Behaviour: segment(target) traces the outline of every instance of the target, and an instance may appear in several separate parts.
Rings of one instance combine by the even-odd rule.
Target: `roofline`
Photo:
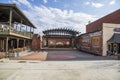
[[[16,4],[10,4],[4,3],[0,3],[0,7],[1,6],[5,7],[4,6],[6,7],[10,7],[14,8],[18,10],[19,13],[20,11],[20,13],[23,17],[24,18],[31,24],[29,25],[33,25],[31,26],[30,27],[36,28],[33,24],[25,15],[17,6]]]
[[[86,33],[81,34],[76,37],[79,37],[85,35],[92,33],[98,32],[103,30],[96,30],[98,31],[94,31]]]
[[[79,32],[71,29],[61,28],[54,28],[56,29],[52,29],[44,30],[43,33],[45,33],[50,31],[59,30],[65,30],[68,31],[66,30],[73,32],[77,34],[81,33]]]
[[[108,16],[109,16],[114,13],[120,10],[120,9],[118,9],[114,11],[113,12],[106,15],[90,23],[85,26],[87,26],[93,24],[102,19]]]

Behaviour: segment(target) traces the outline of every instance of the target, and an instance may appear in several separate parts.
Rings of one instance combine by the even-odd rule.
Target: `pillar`
[[[31,26],[30,28],[30,38],[31,36]]]
[[[33,34],[34,32],[34,27],[33,29]]]
[[[24,47],[26,46],[25,43],[26,45],[26,40],[24,38]]]
[[[19,50],[18,52],[19,44],[19,38],[17,38],[17,56],[19,56]]]
[[[8,54],[8,43],[9,37],[6,37],[6,57],[10,56]]]
[[[48,37],[46,37],[46,47],[48,47]]]
[[[21,32],[22,26],[22,20],[21,18],[20,28],[20,32]]]
[[[4,47],[5,49],[4,45],[5,46],[4,42],[5,43],[3,38],[3,51],[5,50]]]
[[[12,11],[13,13],[12,8],[10,8],[9,20],[9,25],[10,27],[9,28],[13,27],[12,26]],[[9,30],[10,32],[10,29]]]
[[[26,35],[27,33],[27,24],[26,26]]]

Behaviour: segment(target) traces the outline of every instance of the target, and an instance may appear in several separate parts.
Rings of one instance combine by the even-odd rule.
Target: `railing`
[[[24,36],[31,37],[33,36],[33,33],[31,32],[23,31],[19,31],[13,27],[10,27],[10,26],[6,24],[1,24],[0,22],[0,34],[6,34],[10,32]]]

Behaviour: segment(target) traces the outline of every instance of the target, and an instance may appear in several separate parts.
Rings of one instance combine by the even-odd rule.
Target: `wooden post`
[[[24,48],[26,45],[25,44],[26,40],[24,38]]]
[[[34,27],[33,29],[33,34],[34,32]]]
[[[7,54],[9,54],[8,51],[8,43],[9,37],[6,37],[6,57],[10,56]]]
[[[4,45],[5,47],[4,42],[4,38],[3,41],[3,51],[5,50],[4,47],[5,49]]]
[[[20,28],[20,32],[21,32],[22,26],[22,20],[21,18]]]
[[[18,50],[19,46],[19,38],[17,38],[17,56],[19,56],[19,50],[18,52],[19,48]]]
[[[30,28],[30,38],[31,36],[31,26]]]
[[[9,24],[10,28],[9,26],[9,32],[12,26],[12,8],[10,8],[9,20]]]
[[[26,35],[27,33],[27,24],[26,26]]]
[[[46,37],[46,47],[48,47],[48,37]]]

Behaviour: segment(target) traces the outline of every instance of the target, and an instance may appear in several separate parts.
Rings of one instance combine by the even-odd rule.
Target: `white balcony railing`
[[[33,33],[32,32],[28,32],[24,30],[25,31],[19,31],[13,27],[10,27],[10,26],[6,24],[1,24],[0,22],[0,34],[3,34],[11,32],[14,33],[25,36],[30,37],[32,37]]]

